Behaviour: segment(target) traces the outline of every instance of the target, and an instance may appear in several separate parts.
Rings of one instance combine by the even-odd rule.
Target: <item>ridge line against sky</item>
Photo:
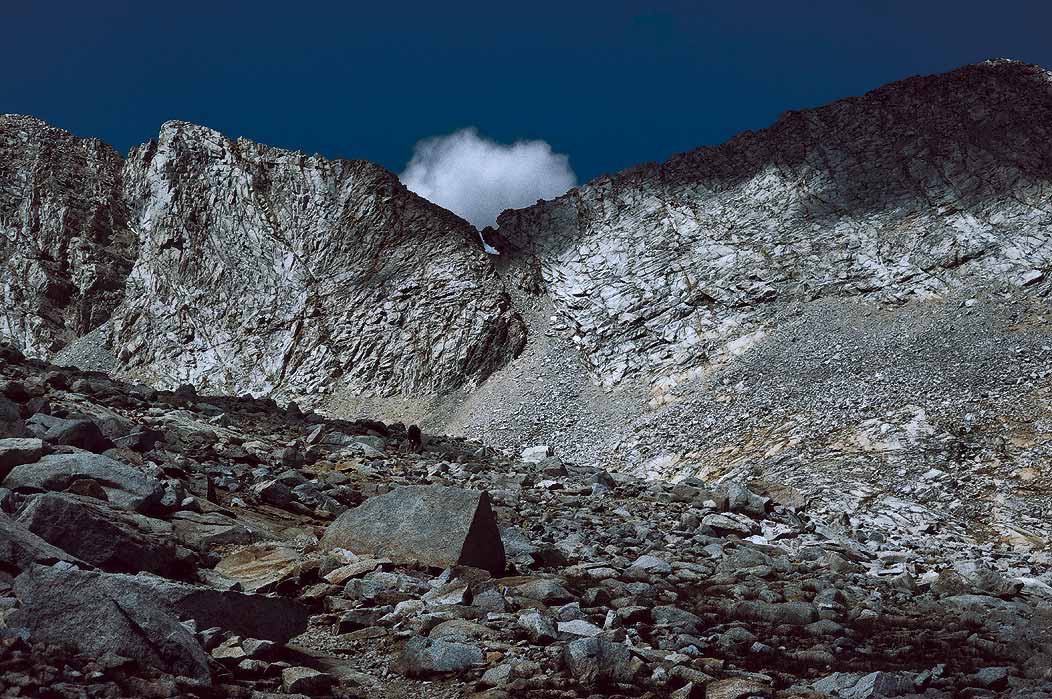
[[[1052,43],[1046,40],[1052,7],[1006,0],[992,13],[988,3],[937,1],[923,4],[870,0],[855,3],[813,2],[804,7],[771,2],[742,7],[658,0],[651,3],[536,3],[526,10],[468,2],[450,8],[410,2],[394,7],[346,5],[295,7],[271,1],[214,3],[186,0],[176,14],[170,7],[111,0],[90,4],[63,0],[53,4],[23,3],[7,7],[7,71],[0,85],[0,112],[31,114],[78,135],[97,137],[124,152],[154,136],[163,121],[181,119],[271,145],[335,157],[369,160],[403,173],[419,141],[472,127],[500,144],[542,139],[556,154],[567,154],[579,181],[725,140],[740,132],[770,126],[782,112],[814,107],[913,75],[936,73],[997,56],[1052,66]]]

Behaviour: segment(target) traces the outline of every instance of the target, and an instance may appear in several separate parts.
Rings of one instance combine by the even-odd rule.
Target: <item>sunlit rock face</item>
[[[526,284],[550,294],[593,373],[608,387],[638,372],[699,366],[766,322],[770,314],[787,302],[852,296],[894,303],[930,297],[968,284],[1004,283],[1042,293],[1050,287],[1043,271],[1052,260],[1052,77],[1039,67],[1008,61],[991,61],[936,76],[912,78],[814,110],[787,113],[769,129],[743,133],[722,146],[694,150],[659,165],[647,164],[579,187],[557,200],[502,214],[494,238],[503,237],[505,255],[524,258],[517,272]]]
[[[103,323],[123,297],[124,283],[135,254],[135,239],[127,225],[121,197],[122,156],[97,139],[81,139],[32,117],[0,114],[0,336],[11,337],[31,356],[47,357],[81,335]]]
[[[124,168],[125,196],[142,247],[128,280],[125,302],[114,315],[109,339],[124,372],[166,386],[189,382],[207,390],[275,395],[325,392],[338,387],[360,392],[419,394],[447,390],[484,377],[519,350],[523,331],[471,225],[409,192],[384,168],[362,161],[331,160],[264,146],[242,139],[233,141],[212,130],[178,121],[164,124],[157,140],[131,151]]]

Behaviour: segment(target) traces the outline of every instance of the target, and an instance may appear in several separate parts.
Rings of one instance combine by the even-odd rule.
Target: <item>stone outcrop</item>
[[[187,382],[203,390],[278,395],[309,395],[341,387],[360,392],[419,394],[447,390],[484,377],[516,353],[523,331],[470,224],[408,192],[390,172],[365,161],[330,160],[225,137],[212,130],[178,121],[163,125],[158,139],[131,152],[124,169],[124,190],[142,248],[129,277],[125,302],[113,317],[110,341],[124,372],[170,388]]]
[[[1048,205],[1052,173],[1052,76],[1040,67],[995,60],[935,76],[912,78],[813,110],[786,113],[771,128],[741,134],[725,144],[677,155],[661,165],[645,164],[580,186],[554,201],[500,215],[497,232],[487,232],[513,260],[511,274],[519,284],[547,293],[590,369],[607,386],[635,373],[691,369],[735,348],[732,344],[764,324],[775,309],[825,297],[866,296],[892,303],[929,297],[966,285],[1004,282],[1036,292],[1050,288],[1045,270],[1052,262],[1052,228]]]
[[[63,491],[78,481],[93,481],[98,484],[110,503],[122,508],[139,512],[146,512],[160,504],[163,494],[163,488],[160,482],[131,466],[102,455],[86,453],[48,455],[33,463],[20,465],[11,470],[2,482],[4,486],[13,490],[38,491]]]
[[[32,356],[51,357],[61,350],[64,361],[115,370],[169,389],[188,382],[203,390],[304,397],[341,389],[372,395],[428,395],[480,381],[515,355],[524,342],[524,329],[471,225],[408,191],[392,173],[365,161],[330,160],[225,137],[213,130],[181,122],[166,122],[156,140],[133,150],[127,159],[95,139],[80,139],[31,117],[0,116],[0,265],[0,332]]]
[[[125,281],[137,251],[136,236],[129,227],[122,199],[122,157],[114,149],[95,138],[79,138],[30,116],[0,115],[0,335],[9,337],[30,355],[47,357],[108,320],[123,296]]]
[[[118,509],[96,499],[61,493],[45,493],[31,500],[19,513],[18,522],[35,534],[51,544],[107,571],[134,573],[143,571],[164,575],[175,575],[180,568],[171,525],[165,522]]]
[[[195,637],[161,601],[136,587],[123,584],[126,577],[34,566],[16,578],[14,587],[22,606],[11,616],[10,623],[29,629],[35,639],[40,641],[74,645],[79,651],[99,657],[110,654],[133,658],[146,665],[205,682],[211,678],[207,655]]]

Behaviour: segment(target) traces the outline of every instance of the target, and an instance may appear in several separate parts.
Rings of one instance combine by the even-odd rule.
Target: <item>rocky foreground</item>
[[[1,347],[0,360],[0,696],[67,697],[561,697],[606,696],[741,699],[746,697],[1047,696],[1052,692],[1052,582],[1048,555],[994,543],[946,547],[937,528],[885,535],[878,520],[810,510],[802,492],[774,482],[650,482],[564,462],[544,446],[510,457],[468,440],[422,435],[402,425],[332,420],[266,399],[199,397],[188,387],[166,393],[24,358],[16,349]],[[910,514],[889,509],[881,517],[902,520]]]

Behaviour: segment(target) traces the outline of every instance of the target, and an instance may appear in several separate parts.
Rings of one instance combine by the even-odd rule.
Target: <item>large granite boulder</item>
[[[183,625],[163,596],[151,594],[148,587],[129,583],[130,577],[55,567],[34,566],[16,578],[14,589],[21,606],[8,617],[7,626],[28,628],[32,640],[73,646],[80,652],[97,657],[113,654],[130,658],[163,671],[204,681],[210,681],[208,656],[192,633]]]
[[[34,462],[40,459],[43,453],[43,444],[40,439],[30,438],[7,438],[0,440],[0,479],[5,478],[12,468],[20,465]]]
[[[355,552],[439,567],[467,565],[499,573],[505,568],[505,555],[503,545],[487,493],[443,486],[404,486],[384,495],[371,498],[358,507],[344,513],[328,527],[321,543],[323,549],[344,548]]]
[[[123,511],[96,499],[64,493],[46,493],[34,497],[16,517],[26,528],[46,541],[106,571],[133,573],[145,571],[168,576],[177,574],[179,564],[172,524],[134,513]]]
[[[47,564],[63,561],[85,565],[75,557],[51,544],[27,529],[4,513],[0,511],[0,571],[14,572],[24,570],[34,563]]]
[[[307,628],[308,610],[293,600],[281,597],[250,594],[173,581],[147,574],[132,575],[80,570],[72,568],[33,566],[19,577],[15,592],[21,601],[24,592],[32,597],[40,588],[51,586],[81,589],[95,589],[98,597],[117,595],[136,600],[146,600],[180,621],[195,619],[199,628],[219,627],[235,635],[282,643],[303,632]],[[94,603],[86,598],[81,604],[89,605]],[[20,624],[28,626],[23,616]]]
[[[86,453],[49,455],[33,463],[17,466],[4,478],[3,485],[13,490],[34,491],[62,491],[78,480],[86,479],[96,481],[106,493],[109,502],[120,508],[141,512],[147,512],[159,503],[163,495],[162,483],[131,466],[102,455]]]
[[[42,439],[50,444],[75,447],[96,453],[100,453],[114,447],[113,442],[104,435],[98,424],[89,419],[67,419],[48,416],[35,416],[30,419],[31,424],[35,418],[42,417],[48,418],[46,422],[38,422],[38,430],[34,433]]]

